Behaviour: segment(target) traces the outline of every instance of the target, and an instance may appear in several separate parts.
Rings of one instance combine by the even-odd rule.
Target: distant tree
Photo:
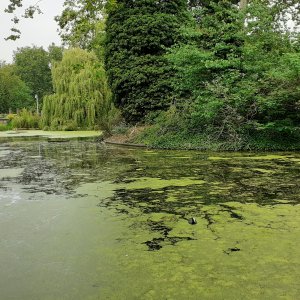
[[[18,109],[25,108],[23,107],[29,108],[33,105],[34,101],[31,95],[31,91],[15,72],[15,67],[12,65],[4,65],[4,64],[0,66],[0,113],[8,113],[10,109],[15,112]]]
[[[16,72],[31,90],[33,97],[36,93],[40,99],[45,95],[52,92],[52,83],[50,65],[50,61],[49,56],[47,51],[46,51],[41,47],[32,46],[34,47],[30,47],[18,48],[14,55],[14,62],[16,66]]]
[[[53,42],[48,48],[48,54],[50,63],[54,61],[61,61],[63,56],[64,47],[60,46],[56,46]]]

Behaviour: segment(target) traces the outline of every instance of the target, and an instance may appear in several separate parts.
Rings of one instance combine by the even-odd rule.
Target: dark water
[[[299,299],[300,291],[300,179],[300,153],[211,153],[172,151],[158,151],[112,147],[93,142],[76,141],[63,143],[51,143],[39,141],[10,141],[0,142],[0,299]],[[197,224],[192,225],[191,218],[196,218]]]

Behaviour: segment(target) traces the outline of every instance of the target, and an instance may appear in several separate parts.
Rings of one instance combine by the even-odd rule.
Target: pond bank
[[[121,145],[142,146],[153,149],[176,150],[189,150],[225,152],[249,151],[253,151],[257,152],[262,151],[300,151],[300,141],[296,139],[292,140],[288,139],[271,138],[256,136],[241,135],[234,140],[223,140],[202,134],[198,133],[191,134],[191,133],[179,131],[167,131],[156,126],[136,126],[128,128],[122,128],[122,133],[115,133],[104,141],[106,142]]]
[[[193,136],[188,136],[181,132],[177,133],[175,131],[172,135],[160,134],[155,128],[148,126],[135,126],[127,129],[125,133],[115,133],[104,140],[104,133],[100,131],[54,131],[32,130],[22,130],[0,131],[0,139],[10,139],[21,138],[25,139],[30,138],[36,138],[49,141],[50,142],[67,142],[73,139],[95,139],[98,141],[103,141],[108,144],[134,147],[151,149],[174,150],[190,150],[224,152],[249,151],[257,152],[262,151],[300,151],[300,142],[291,141],[289,144],[283,141],[275,143],[274,141],[260,140],[247,141],[236,143],[231,143],[228,141],[213,141],[199,135]]]

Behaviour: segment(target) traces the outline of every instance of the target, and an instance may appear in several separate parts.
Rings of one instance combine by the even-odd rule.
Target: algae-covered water
[[[224,154],[174,151],[160,151],[114,147],[86,141],[56,142],[22,140],[14,141],[4,140],[0,145],[0,299],[42,299],[300,299],[300,153],[228,153]],[[189,221],[193,216],[198,223],[192,226]]]

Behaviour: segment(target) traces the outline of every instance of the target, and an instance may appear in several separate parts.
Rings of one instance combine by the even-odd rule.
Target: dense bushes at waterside
[[[230,1],[207,1],[193,10],[194,22],[182,28],[183,42],[170,49],[166,57],[176,70],[176,74],[173,78],[172,85],[176,92],[176,98],[168,112],[162,112],[153,122],[153,127],[145,131],[140,140],[152,145],[168,148],[172,147],[237,150],[242,149],[283,149],[300,147],[300,45],[299,32],[288,29],[284,13],[287,6],[280,2],[272,8],[267,4],[249,0],[247,7],[241,9]]]
[[[31,111],[24,108],[24,109],[20,110],[17,114],[13,114],[3,115],[2,118],[3,118],[8,122],[5,124],[0,124],[0,131],[5,131],[15,129],[39,129],[41,117],[37,114],[36,113]]]

